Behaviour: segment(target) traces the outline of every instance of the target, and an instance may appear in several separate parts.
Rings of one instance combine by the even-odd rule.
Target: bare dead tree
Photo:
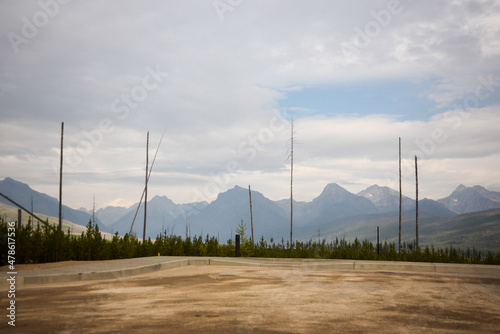
[[[59,188],[59,226],[61,230],[62,228],[62,185],[63,165],[63,146],[64,126],[64,122],[62,122],[61,125],[61,133],[60,154],[60,159]]]
[[[399,252],[401,252],[401,242],[402,224],[402,194],[401,175],[401,137],[399,137]]]
[[[290,249],[294,248],[293,247],[293,164],[294,142],[294,124],[293,113],[291,116],[291,140],[290,159],[291,165],[290,172],[291,170],[290,192]]]
[[[148,170],[149,144],[149,130],[147,133],[146,153],[146,157],[145,178],[145,188],[144,192],[145,196],[144,205],[144,215],[143,236],[143,243],[145,242],[146,238],[146,231],[147,211],[147,191],[148,181],[149,177]]]
[[[250,209],[251,227],[251,239],[253,247],[255,246],[254,241],[254,235],[253,218],[252,206],[251,189],[249,184],[249,201]]]
[[[416,188],[416,248],[419,248],[419,212],[418,193],[418,168],[417,157],[415,154],[415,168]]]

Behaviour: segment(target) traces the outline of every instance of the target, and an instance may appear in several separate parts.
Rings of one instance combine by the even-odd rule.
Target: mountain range
[[[390,241],[396,239],[399,204],[399,193],[391,188],[374,185],[356,194],[351,193],[337,184],[333,183],[327,185],[319,196],[308,202],[293,202],[294,239],[305,240],[318,237],[325,238],[344,237],[354,239],[353,237],[373,239],[376,226],[381,226],[381,236]],[[250,232],[249,189],[236,186],[220,194],[212,203],[203,202],[184,204],[177,204],[165,196],[155,196],[148,203],[148,211],[147,236],[154,238],[160,233],[197,236],[214,235],[223,243],[233,236],[238,225],[242,219],[246,223],[248,236]],[[450,224],[461,219],[458,215],[500,208],[500,192],[490,191],[481,186],[467,187],[460,184],[449,197],[437,200],[425,199],[419,200],[419,216],[424,231],[427,223],[431,224],[441,221]],[[259,237],[289,240],[290,228],[290,199],[272,201],[257,191],[252,191],[252,201],[255,238]],[[33,197],[34,211],[43,214],[57,216],[58,208],[58,200],[33,190],[27,185],[9,178],[0,182],[0,192],[10,197],[29,209],[31,205],[31,197]],[[129,207],[106,207],[96,211],[95,216],[101,230],[122,235],[129,232],[137,209],[137,203]],[[402,196],[402,206],[404,226],[403,233],[411,238],[414,233],[415,207],[415,200]],[[93,214],[83,209],[76,210],[63,206],[63,218],[85,226]],[[132,231],[138,236],[142,238],[144,217],[142,204],[136,217]],[[500,237],[500,222],[494,224],[494,234],[498,232]],[[9,204],[6,200],[0,198],[2,202]],[[497,217],[491,214],[486,217]]]

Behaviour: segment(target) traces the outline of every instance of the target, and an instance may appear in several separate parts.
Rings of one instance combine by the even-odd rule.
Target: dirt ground
[[[213,266],[186,266],[135,276],[111,280],[67,283],[55,285],[35,285],[19,286],[16,296],[16,328],[8,327],[5,315],[0,325],[0,333],[325,333],[500,333],[500,278],[477,278],[423,274],[388,273],[256,268],[211,265]],[[4,313],[8,300],[6,294],[2,292],[1,303]]]

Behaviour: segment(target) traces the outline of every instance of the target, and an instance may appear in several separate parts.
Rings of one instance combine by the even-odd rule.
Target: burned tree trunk
[[[418,193],[418,168],[417,157],[415,154],[415,168],[416,188],[416,248],[420,247],[419,246],[419,212]]]
[[[249,199],[250,209],[251,227],[251,237],[252,245],[255,246],[254,241],[254,235],[253,218],[252,206],[251,189],[249,184]]]
[[[291,149],[290,153],[291,163],[291,172],[290,193],[290,249],[294,248],[293,247],[293,166],[294,134],[294,125],[293,114],[291,117]]]
[[[63,144],[64,126],[64,122],[62,122],[61,125],[61,133],[60,154],[60,164],[59,193],[59,228],[62,229],[62,185],[63,157]]]
[[[401,243],[402,225],[402,194],[401,175],[401,137],[399,137],[399,248],[398,248],[400,253],[401,251]]]
[[[145,242],[146,238],[146,231],[147,211],[147,190],[149,174],[148,171],[148,159],[149,139],[149,130],[147,133],[146,153],[146,165],[145,172],[146,170],[145,183],[145,188],[144,192],[145,196],[144,207],[144,217],[143,236],[143,243]]]

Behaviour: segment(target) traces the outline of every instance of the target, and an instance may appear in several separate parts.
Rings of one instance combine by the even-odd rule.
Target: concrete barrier
[[[113,279],[118,278],[123,276],[123,271],[121,270],[118,270],[114,271],[93,272],[80,273],[79,280],[81,281],[100,280],[109,279]]]
[[[160,270],[170,269],[173,268],[183,266],[185,266],[189,264],[189,260],[187,259],[182,259],[174,261],[162,263],[160,265]]]
[[[187,265],[209,265],[210,263],[210,259],[208,258],[191,258],[193,259],[188,259],[188,261]]]
[[[132,268],[123,269],[110,271],[90,272],[86,273],[80,273],[80,279],[78,280],[85,281],[94,280],[113,279],[123,277],[136,275],[150,272],[157,271],[161,269],[161,264],[154,264],[152,265],[144,266]]]
[[[229,258],[210,258],[209,260],[209,264],[212,265],[216,265],[237,266],[255,266],[260,267],[261,263],[253,261],[238,260]]]
[[[22,277],[22,284],[46,284],[61,283],[75,281],[80,281],[80,273],[76,273],[74,274],[55,274],[51,275],[29,276],[18,276],[18,278]],[[21,285],[21,280],[16,282]]]
[[[29,284],[50,284],[77,281],[85,281],[98,280],[113,279],[147,273],[165,269],[188,265],[188,259],[181,259],[183,260],[178,260],[136,267],[105,271],[84,272],[76,273],[55,274],[41,275],[32,275],[16,276],[16,282],[18,285]],[[208,264],[208,259],[205,263]]]

